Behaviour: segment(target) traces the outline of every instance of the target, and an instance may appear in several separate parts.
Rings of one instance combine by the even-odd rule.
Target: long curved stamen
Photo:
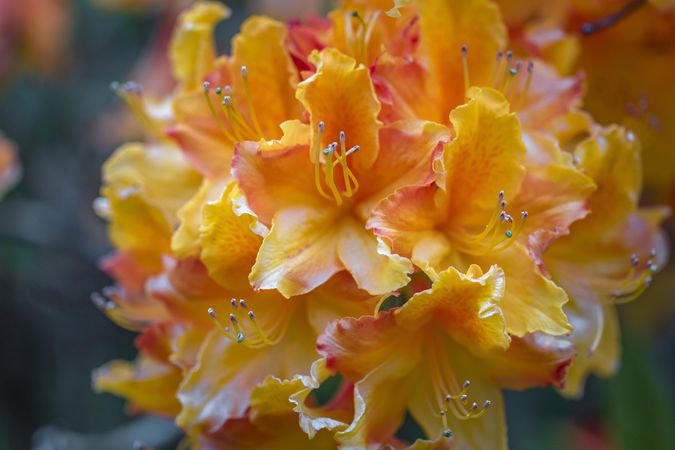
[[[496,207],[487,224],[479,234],[472,236],[464,231],[457,232],[454,240],[457,246],[461,251],[474,255],[482,255],[492,251],[501,251],[509,247],[516,241],[522,230],[528,215],[526,211],[521,212],[520,219],[517,223],[506,211],[507,204],[503,190],[498,193]]]
[[[504,54],[503,50],[499,50],[496,55],[496,61],[494,66],[494,70],[492,78],[492,85],[495,89],[497,87],[499,74],[501,73],[501,67]]]
[[[505,53],[506,56],[504,69],[502,75],[501,82],[499,90],[503,92],[509,79],[509,74],[511,70],[511,65],[513,54],[510,50]]]
[[[521,92],[514,108],[514,112],[520,110],[524,104],[527,98],[531,84],[534,70],[534,64],[533,60],[528,62],[526,80],[522,92]]]
[[[214,323],[222,332],[227,337],[234,342],[255,348],[267,345],[272,345],[276,342],[270,338],[271,333],[264,331],[259,323],[255,314],[251,309],[244,313],[247,308],[246,302],[242,299],[238,303],[236,299],[232,299],[230,303],[233,311],[229,315],[229,320],[231,325],[224,325],[216,315],[214,308],[209,308],[208,313]]]
[[[653,280],[653,276],[658,270],[658,266],[655,262],[656,253],[656,249],[652,249],[650,253],[650,258],[642,266],[637,255],[633,254],[630,259],[630,267],[623,279],[618,282],[619,287],[612,292],[608,297],[604,299],[603,303],[616,304],[622,304],[630,302],[642,295],[651,284]]]
[[[329,200],[335,201],[338,206],[342,205],[343,201],[343,195],[348,198],[353,196],[359,187],[358,181],[348,164],[347,157],[358,151],[360,147],[355,145],[347,150],[345,133],[341,131],[339,135],[339,145],[340,151],[338,151],[338,143],[334,142],[321,151],[321,137],[324,127],[323,122],[319,122],[318,131],[313,151],[315,175],[315,183],[321,196]],[[335,167],[339,167],[342,171],[342,180],[344,184],[344,191],[343,193],[336,183],[334,172]],[[325,183],[331,195],[327,193],[322,184]],[[323,182],[321,176],[321,165],[323,162]]]
[[[248,70],[246,66],[242,66],[241,71],[244,87],[245,93],[248,109],[256,131],[259,137],[264,136],[258,120],[253,103],[251,91],[248,79]]]

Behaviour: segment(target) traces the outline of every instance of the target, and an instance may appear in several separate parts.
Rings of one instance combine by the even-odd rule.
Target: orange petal
[[[438,106],[438,117],[444,118],[452,109],[463,103],[465,98],[461,49],[464,44],[468,49],[468,66],[471,86],[491,86],[497,50],[505,48],[507,35],[505,27],[502,22],[498,7],[491,2],[484,0],[449,2],[445,0],[428,0],[419,3],[420,21],[420,50],[428,62]]]
[[[509,346],[510,338],[506,332],[504,318],[499,305],[505,290],[505,274],[498,266],[493,266],[484,275],[478,266],[471,266],[466,274],[461,273],[452,267],[440,273],[431,288],[413,295],[395,314],[397,324],[410,333],[415,333],[419,330],[428,327],[431,322],[443,328],[458,342],[470,349],[474,349],[478,352],[487,351],[497,348],[505,349]]]
[[[175,77],[181,82],[185,90],[200,88],[206,74],[212,70],[215,57],[215,48],[213,34],[216,23],[230,16],[230,10],[223,4],[216,2],[197,2],[193,7],[183,12],[178,19],[178,23],[171,40],[170,55]]]
[[[362,65],[358,65],[354,59],[334,49],[326,49],[321,52],[313,52],[309,59],[318,68],[314,75],[299,84],[296,94],[309,113],[312,133],[312,149],[316,144],[318,123],[325,122],[325,128],[322,135],[321,148],[326,148],[330,143],[338,141],[340,131],[346,132],[347,146],[359,145],[360,149],[351,161],[355,170],[364,171],[372,165],[377,158],[379,147],[378,131],[381,124],[377,119],[380,109],[367,68]]]
[[[285,47],[287,36],[287,30],[284,24],[263,16],[254,16],[245,21],[242,25],[240,33],[232,40],[233,69],[238,71],[246,65],[248,81],[250,87],[252,111],[249,111],[248,104],[235,105],[241,110],[246,111],[250,122],[255,127],[253,115],[256,117],[264,136],[268,139],[278,138],[282,135],[279,126],[284,121],[301,117],[302,107],[295,98],[295,89],[299,80],[299,76]],[[233,79],[233,89],[244,99],[245,88],[242,77],[237,74]]]
[[[522,140],[521,127],[515,114],[509,112],[509,104],[501,93],[489,88],[483,89],[473,88],[470,92],[470,101],[452,111],[450,118],[456,133],[455,139],[445,146],[444,165],[447,171],[445,188],[450,198],[449,213],[454,223],[463,224],[467,226],[485,226],[495,208],[497,195],[503,190],[507,199],[513,198],[519,191],[525,172],[523,166],[526,150]]]
[[[340,223],[339,237],[337,247],[338,256],[345,268],[351,273],[359,288],[363,289],[374,295],[389,293],[407,284],[410,280],[407,274],[412,273],[413,267],[409,260],[391,253],[384,242],[380,241],[355,220],[347,219]]]
[[[329,210],[304,207],[290,207],[282,210],[274,216],[273,223],[270,232],[264,239],[259,251],[256,262],[250,274],[249,279],[255,289],[276,289],[283,295],[287,297],[308,292],[325,282],[334,274],[343,268],[338,258],[339,223],[335,213]]]

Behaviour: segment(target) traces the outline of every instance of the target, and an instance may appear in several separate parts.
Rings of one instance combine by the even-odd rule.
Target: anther
[[[244,299],[240,299],[239,303],[241,307],[241,308],[246,309],[247,306],[246,303]]]
[[[470,387],[471,383],[469,380],[465,380],[462,387],[463,390],[467,390]]]
[[[230,302],[232,307],[235,309],[237,308],[237,303],[236,299],[232,298]]]
[[[449,438],[453,436],[453,432],[449,429],[444,429],[442,433],[445,438]]]
[[[256,317],[254,313],[252,312],[254,311],[248,311],[248,316],[251,321],[255,321],[256,319]]]
[[[213,308],[209,307],[208,309],[208,313],[211,317],[215,319],[216,318],[216,314]]]
[[[216,87],[214,91],[216,95],[220,96],[222,93],[222,88],[220,87]]]
[[[466,45],[462,45],[461,51],[462,53],[462,61],[463,73],[464,83],[465,97],[469,89],[470,85],[468,63],[468,50]]]
[[[203,87],[205,91],[209,91],[210,87],[210,82],[208,81],[204,81],[203,83]]]

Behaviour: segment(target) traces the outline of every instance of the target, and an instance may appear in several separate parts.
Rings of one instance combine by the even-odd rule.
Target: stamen
[[[500,91],[504,92],[504,90],[506,86],[507,81],[509,80],[509,76],[513,54],[510,50],[506,52],[505,64],[504,71],[503,71],[501,84],[499,88]]]
[[[446,394],[444,400],[442,410],[439,412],[443,421],[443,426],[445,430],[449,430],[447,422],[447,414],[452,413],[458,420],[466,420],[480,418],[485,414],[491,405],[492,401],[488,400],[484,401],[481,408],[477,402],[472,402],[470,407],[466,409],[466,405],[468,402],[468,397],[467,393],[471,383],[468,380],[464,382],[462,390],[457,394]]]
[[[650,258],[640,268],[640,260],[636,254],[632,254],[630,258],[629,270],[623,278],[618,283],[619,288],[613,291],[602,303],[618,304],[622,304],[630,302],[642,295],[651,284],[653,280],[653,275],[659,270],[658,266],[654,261],[656,254],[656,249],[651,249],[650,254]]]
[[[597,32],[616,24],[646,4],[648,0],[631,0],[615,13],[594,23],[584,23],[581,28],[582,34],[589,35]]]
[[[534,68],[534,62],[529,60],[527,68],[527,75],[525,83],[523,90],[520,95],[514,111],[517,111],[521,109],[527,98],[531,84]]]
[[[220,115],[216,111],[210,97],[210,84],[207,80],[203,84],[205,98],[207,102],[208,107],[220,131],[225,137],[228,141],[232,142],[236,142],[236,140],[232,134],[226,129],[225,125],[221,119]],[[220,88],[216,88],[216,93],[217,93]]]
[[[250,325],[246,325],[239,315],[239,311],[247,308],[246,302],[241,298],[238,303],[234,298],[229,302],[234,312],[229,314],[229,319],[231,327],[223,324],[216,315],[214,308],[208,308],[208,313],[214,323],[221,331],[224,335],[234,342],[246,345],[249,347],[256,348],[263,346],[276,344],[270,337],[270,333],[266,333],[262,328],[257,320],[256,316],[252,310],[246,311],[246,316]],[[281,337],[283,333],[278,336]]]
[[[465,97],[468,92],[470,85],[469,73],[468,64],[468,57],[467,52],[468,54],[467,46],[463,45],[461,50],[462,54],[463,75],[464,83]]]
[[[251,91],[248,79],[248,71],[246,66],[242,66],[241,70],[246,98],[248,109],[255,128],[258,134],[258,137],[262,137],[263,133],[261,128],[254,108]]]
[[[498,79],[499,75],[501,72],[501,68],[503,56],[503,51],[499,50],[496,55],[496,59],[495,68],[492,78],[492,86],[496,88],[497,86]]]
[[[355,146],[347,149],[346,144],[346,136],[344,132],[339,133],[340,152],[338,152],[338,142],[331,143],[328,147],[320,151],[321,134],[324,127],[323,122],[320,122],[314,151],[315,177],[315,183],[321,196],[329,200],[334,200],[338,206],[343,205],[342,193],[336,184],[334,176],[334,168],[339,166],[342,169],[344,186],[345,191],[343,196],[350,197],[359,189],[358,181],[350,168],[347,159],[348,156],[358,151],[361,147]],[[323,166],[324,182],[329,189],[332,196],[328,195],[324,189],[320,174],[320,166],[323,161]]]
[[[516,224],[511,215],[505,211],[508,202],[504,199],[504,191],[499,191],[497,199],[496,207],[487,224],[483,230],[479,234],[472,236],[462,229],[456,232],[457,236],[454,240],[460,251],[474,255],[483,255],[491,251],[501,251],[512,245],[517,239],[522,230],[528,215],[526,211],[521,212],[520,219]]]

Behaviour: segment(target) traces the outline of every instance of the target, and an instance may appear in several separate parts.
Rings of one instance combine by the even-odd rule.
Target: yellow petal
[[[173,234],[171,242],[171,248],[175,256],[180,259],[197,256],[200,255],[199,228],[202,221],[202,212],[204,205],[208,202],[218,199],[225,189],[228,179],[213,180],[205,178],[196,194],[177,212],[177,216],[180,221],[180,225]]]
[[[358,286],[373,295],[389,293],[407,284],[410,280],[407,274],[413,271],[412,263],[407,259],[391,253],[384,242],[380,241],[360,224],[352,219],[346,219],[340,223],[340,235],[337,246],[338,255],[345,268],[351,273]]]
[[[206,203],[203,208],[202,222],[199,228],[199,242],[202,249],[201,258],[208,270],[211,277],[224,287],[234,290],[239,290],[248,285],[248,275],[255,262],[256,256],[263,239],[252,231],[257,222],[256,218],[247,214],[239,215],[235,213],[233,202],[241,194],[235,182],[231,182],[217,201]]]
[[[497,51],[505,48],[507,34],[497,6],[490,1],[482,0],[453,1],[441,0],[427,0],[419,2],[420,22],[420,45],[422,53],[428,61],[435,90],[435,96],[439,108],[438,117],[444,118],[453,108],[463,103],[465,98],[461,49],[464,44],[468,49],[468,63],[470,83],[474,86],[492,86],[491,78],[494,71],[495,59]]]
[[[130,403],[131,409],[140,412],[158,414],[170,417],[175,416],[181,408],[176,397],[176,392],[181,380],[181,372],[177,367],[159,362],[155,360],[141,356],[135,363],[117,360],[109,363],[95,371],[93,375],[95,389],[99,392],[107,392],[126,398]]]
[[[481,258],[486,262],[490,261],[500,266],[504,271],[506,278],[506,287],[501,304],[508,332],[513,335],[521,337],[529,333],[540,331],[553,335],[561,335],[570,331],[570,327],[566,316],[563,311],[563,306],[569,300],[565,291],[543,275],[524,247],[520,243],[516,243],[510,247],[499,252],[495,252]]]
[[[508,347],[510,339],[505,329],[504,317],[499,307],[505,290],[505,281],[504,272],[498,266],[493,266],[484,275],[478,266],[472,266],[466,274],[461,273],[452,267],[440,273],[430,289],[414,294],[395,314],[397,324],[412,334],[433,324],[443,328],[458,342],[470,349],[474,349],[479,352],[500,348],[504,349]]]
[[[170,49],[170,57],[175,77],[181,82],[185,90],[201,87],[205,75],[213,69],[215,50],[213,31],[217,23],[230,16],[230,10],[220,2],[210,1],[200,1],[179,16],[177,26],[172,37]]]
[[[239,33],[232,41],[233,70],[240,70],[242,66],[246,66],[251,99],[252,112],[248,110],[248,104],[236,106],[246,111],[254,126],[253,113],[261,128],[266,139],[278,138],[282,134],[278,125],[287,120],[298,118],[302,110],[300,103],[295,98],[295,89],[299,80],[298,73],[285,46],[287,38],[287,30],[284,24],[263,16],[254,16],[244,22]],[[237,74],[233,79],[233,89],[240,94],[246,90],[242,77]]]
[[[598,130],[593,136],[579,145],[575,151],[575,156],[579,162],[579,167],[587,173],[597,185],[597,189],[589,200],[589,208],[592,212],[588,217],[573,228],[573,232],[582,231],[591,234],[602,233],[620,221],[626,214],[635,211],[641,188],[641,171],[640,147],[634,135],[618,127],[615,126]]]
[[[496,200],[500,191],[504,190],[507,200],[516,197],[525,173],[523,166],[526,150],[522,140],[521,127],[515,114],[509,112],[509,105],[503,95],[495,90],[473,88],[470,93],[471,98],[467,103],[452,111],[450,118],[456,133],[455,139],[445,146],[444,165],[447,171],[445,188],[450,198],[449,213],[454,223],[472,226],[484,227],[495,208]]]
[[[410,413],[430,439],[441,437],[444,427],[439,411],[445,408],[444,396],[448,394],[456,395],[460,392],[464,380],[470,381],[470,387],[467,393],[469,406],[476,401],[480,410],[487,399],[492,403],[482,417],[468,420],[459,419],[451,410],[447,412],[448,428],[453,434],[455,448],[470,450],[483,450],[488,449],[503,450],[507,449],[503,398],[500,391],[485,369],[483,361],[477,359],[465,349],[446,338],[433,348],[429,349],[413,377],[415,377],[414,389],[410,396]]]
[[[596,305],[589,302],[574,302],[566,309],[574,329],[569,339],[577,347],[579,354],[572,362],[567,375],[567,381],[560,391],[567,397],[579,398],[583,395],[586,379],[591,373],[604,377],[608,377],[616,373],[619,367],[621,352],[620,331],[616,309],[613,305]]]
[[[329,210],[304,207],[285,208],[275,215],[270,232],[264,239],[249,278],[255,289],[276,289],[283,295],[287,297],[308,292],[325,282],[335,273],[342,269],[337,250],[340,231],[336,215]]]
[[[315,52],[309,57],[318,71],[298,86],[296,96],[302,103],[309,113],[312,133],[312,149],[316,144],[318,124],[323,121],[325,125],[320,145],[322,149],[327,147],[330,143],[338,141],[340,131],[345,131],[347,146],[359,145],[360,149],[351,161],[356,170],[363,171],[371,166],[377,158],[379,147],[378,131],[381,124],[377,119],[380,108],[367,68],[362,65],[357,65],[355,60],[334,49],[326,49],[321,52]]]

